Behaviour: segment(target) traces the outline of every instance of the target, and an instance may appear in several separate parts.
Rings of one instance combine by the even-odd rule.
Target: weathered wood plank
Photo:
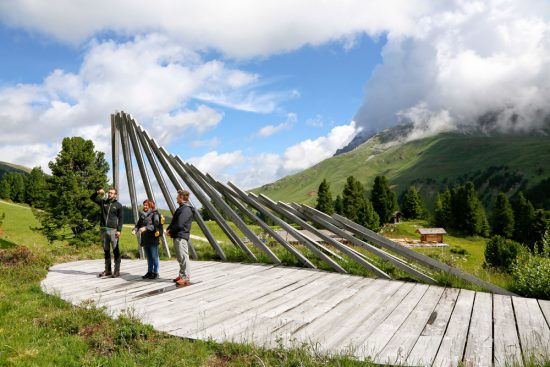
[[[517,332],[514,312],[513,310],[511,296],[493,295],[493,313],[494,353],[493,362],[495,366],[503,366],[518,365],[522,363],[521,350]]]
[[[512,297],[518,332],[521,343],[521,347],[524,361],[536,364],[540,363],[544,360],[548,360],[550,356],[550,330],[539,304],[536,299],[523,298],[519,297]]]
[[[470,326],[463,360],[466,365],[485,366],[492,366],[492,348],[493,344],[492,331],[492,295],[488,293],[477,292],[475,297],[473,309],[470,321]]]
[[[448,324],[454,307],[459,294],[459,290],[452,288],[446,288],[443,293],[436,307],[433,311],[427,323],[413,348],[407,357],[404,365],[431,365],[436,355],[443,338],[446,329]]]
[[[447,367],[450,366],[457,366],[462,360],[467,337],[467,333],[469,328],[469,322],[473,306],[475,296],[475,292],[467,290],[461,290],[454,308],[446,331],[433,364],[435,366]]]
[[[372,355],[377,356],[417,305],[429,288],[429,286],[416,284],[413,288],[393,310],[372,332],[363,342],[361,347]]]
[[[428,322],[434,310],[440,299],[444,289],[440,287],[430,287],[423,296],[419,302],[382,350],[376,357],[375,361],[382,363],[401,364],[405,363],[406,359]]]

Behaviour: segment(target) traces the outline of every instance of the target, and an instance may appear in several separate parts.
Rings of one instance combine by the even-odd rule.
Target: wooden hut
[[[420,234],[420,241],[425,243],[428,242],[432,242],[443,243],[443,235],[448,233],[442,228],[421,228],[416,231],[416,232]]]

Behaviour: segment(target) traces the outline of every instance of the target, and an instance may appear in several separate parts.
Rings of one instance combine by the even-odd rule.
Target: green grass
[[[46,294],[40,290],[40,281],[46,276],[48,267],[53,264],[72,260],[103,257],[100,244],[79,249],[60,242],[51,244],[34,229],[38,224],[28,207],[10,205],[0,200],[0,213],[6,213],[0,236],[0,366],[220,366],[356,366],[373,365],[367,362],[359,362],[348,356],[329,357],[319,353],[314,346],[306,344],[287,349],[281,347],[269,350],[246,344],[225,343],[221,344],[210,341],[194,341],[175,337],[156,331],[135,319],[131,313],[113,320],[107,316],[103,310],[90,303],[75,307],[55,296]],[[125,257],[134,257],[138,251],[135,240],[130,234],[130,228],[124,227],[120,246]],[[196,245],[200,254],[212,252],[209,244],[197,241]],[[216,224],[208,223],[214,233],[222,237]],[[223,245],[229,253],[233,246],[228,243]],[[239,255],[235,249],[233,257],[239,259]]]

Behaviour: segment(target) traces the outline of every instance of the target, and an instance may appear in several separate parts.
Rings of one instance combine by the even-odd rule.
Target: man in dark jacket
[[[189,258],[188,243],[190,240],[190,232],[194,214],[194,209],[189,202],[189,192],[185,190],[178,190],[177,201],[179,206],[173,215],[172,220],[166,231],[170,237],[172,237],[177,258],[180,268],[178,277],[173,280],[178,284],[176,285],[185,286],[190,285],[190,263]]]
[[[120,249],[118,244],[121,233],[123,222],[123,210],[122,206],[117,200],[117,192],[115,188],[109,188],[107,200],[103,198],[104,190],[100,189],[91,196],[91,200],[100,205],[101,211],[100,226],[101,240],[104,252],[105,264],[105,270],[97,276],[101,277],[106,276],[120,277],[120,266],[121,260]],[[111,244],[113,248],[114,262],[114,272],[111,271],[111,261],[110,250]]]

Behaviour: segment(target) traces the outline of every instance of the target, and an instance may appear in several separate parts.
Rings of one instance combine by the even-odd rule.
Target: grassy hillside
[[[451,185],[471,180],[475,183],[482,198],[487,206],[498,191],[504,191],[511,195],[519,190],[526,191],[536,206],[550,208],[550,203],[534,193],[544,191],[550,183],[550,138],[537,136],[498,136],[494,137],[466,135],[454,133],[445,133],[433,137],[412,141],[407,143],[385,142],[383,135],[377,135],[351,152],[330,158],[302,172],[287,177],[254,190],[278,200],[302,202],[311,204],[315,203],[317,186],[325,179],[330,183],[333,196],[342,191],[347,177],[352,175],[370,188],[375,176],[382,174],[387,176],[399,196],[413,183],[428,200],[432,201],[436,193],[447,185]]]

